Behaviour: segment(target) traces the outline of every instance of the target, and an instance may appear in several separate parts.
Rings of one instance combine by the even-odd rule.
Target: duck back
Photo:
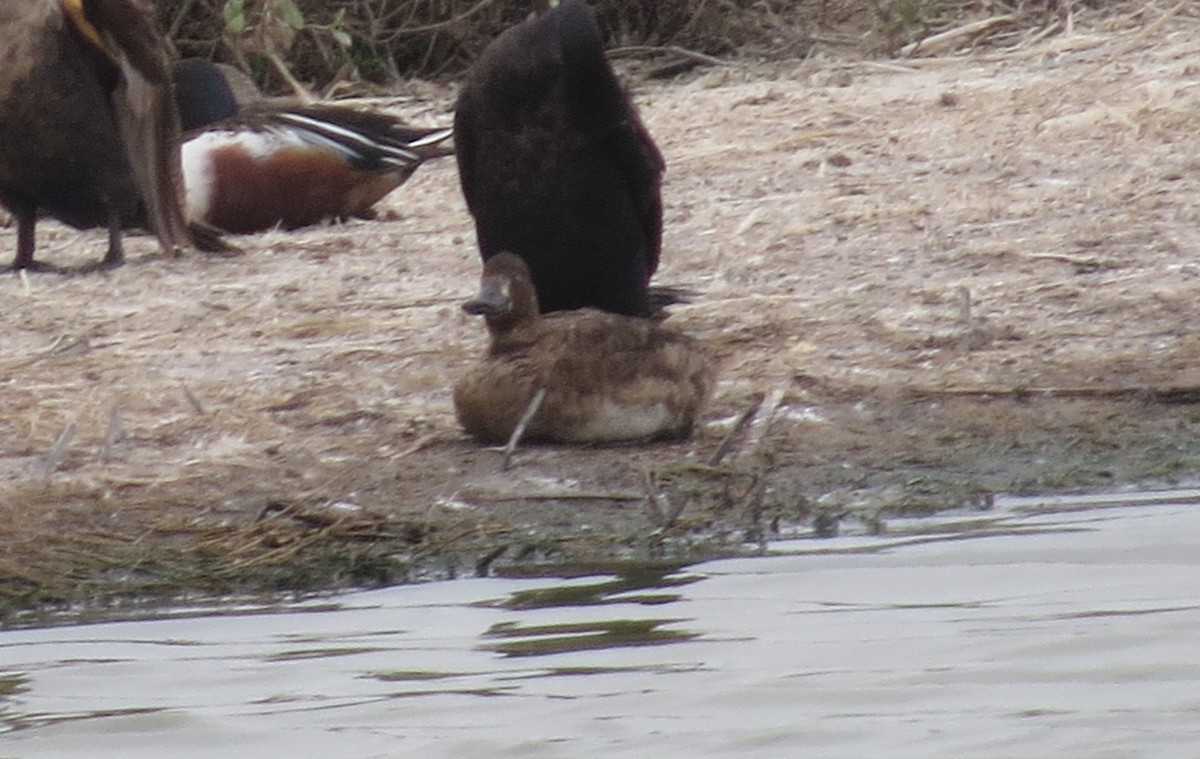
[[[711,360],[694,340],[651,321],[586,309],[547,315],[526,343],[490,352],[456,384],[454,396],[457,417],[464,430],[482,441],[496,443],[508,439],[537,390],[546,389],[545,398],[526,431],[526,439],[570,443],[607,443],[686,438],[691,433],[697,414],[710,394],[715,376]]]

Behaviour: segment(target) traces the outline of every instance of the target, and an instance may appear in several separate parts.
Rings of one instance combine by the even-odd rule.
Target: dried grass
[[[1008,44],[1026,29],[1062,28],[1105,3],[1074,0],[674,0],[592,0],[614,54],[651,60],[651,76],[668,76],[714,58],[752,60],[805,57],[828,52],[856,57],[941,53],[967,45]],[[284,0],[262,0],[247,3],[247,30],[230,35],[222,13],[226,0],[169,0],[158,4],[161,19],[183,54],[218,58],[250,70],[268,90],[288,89],[292,77],[325,90],[361,89],[371,83],[392,89],[407,78],[442,79],[459,77],[492,38],[528,16],[532,0],[355,0],[345,3],[293,0],[305,20],[301,29],[288,28],[277,5]]]
[[[300,79],[325,85],[336,79],[360,79],[378,83],[393,83],[408,77],[436,78],[461,75],[491,38],[528,15],[533,4],[527,0],[361,0],[334,4],[313,0],[296,0],[306,24],[301,30],[265,29],[280,26],[277,17],[263,11],[273,0],[249,4],[249,30],[237,35],[228,35],[222,12],[225,0],[169,0],[158,5],[165,28],[170,28],[182,53],[253,64],[260,79],[279,81],[264,59],[269,52],[277,53]],[[603,0],[595,4],[613,45],[679,46],[705,53],[724,55],[751,43],[776,55],[801,55],[807,48],[808,21],[817,13],[828,14],[829,2],[793,2],[786,0],[677,0],[649,3],[621,0]],[[338,42],[334,29],[354,40],[349,49]]]
[[[890,465],[902,476],[913,457],[943,455],[928,439],[972,434],[1019,444],[1053,424],[1043,408],[1024,407],[1014,387],[1084,389],[1197,386],[1194,172],[1188,154],[1198,96],[1187,55],[1194,47],[1196,10],[1137,3],[1099,14],[1079,9],[1069,35],[1062,20],[1002,30],[1005,45],[972,56],[895,62],[788,62],[716,68],[678,83],[644,85],[637,97],[668,162],[663,283],[690,285],[705,295],[670,321],[705,340],[724,362],[713,417],[733,417],[772,388],[786,388],[768,439],[746,437],[761,455],[750,471],[689,473],[710,512],[667,492],[658,519],[696,529],[730,524],[720,500],[761,516],[764,482],[776,500],[869,478]],[[247,256],[231,261],[159,258],[152,240],[130,237],[128,266],[103,276],[0,279],[0,388],[0,611],[82,601],[397,581],[443,561],[448,574],[506,546],[534,542],[539,556],[572,541],[609,540],[615,553],[654,530],[634,521],[647,464],[668,473],[712,458],[726,430],[715,424],[690,442],[630,452],[523,448],[512,471],[500,475],[496,452],[477,450],[456,429],[446,388],[484,344],[482,330],[456,308],[475,286],[479,266],[452,161],[430,163],[384,205],[383,221],[246,237]],[[48,223],[39,227],[40,255],[60,263],[93,261],[104,241]],[[1081,431],[1070,442],[1110,439],[1153,418],[1074,408],[1060,426]],[[425,101],[404,103],[401,115],[428,123],[446,119],[453,92],[433,85]],[[990,393],[1014,399],[1021,431],[998,407],[954,406],[954,397]],[[887,407],[862,398],[946,398],[938,407]],[[798,416],[810,404],[841,418],[816,424]],[[916,481],[933,476],[937,463],[917,467]],[[3,230],[0,249],[12,250],[14,232]]]

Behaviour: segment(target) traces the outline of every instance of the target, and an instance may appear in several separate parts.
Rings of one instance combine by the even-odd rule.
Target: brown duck
[[[669,290],[652,290],[647,286],[659,263],[662,223],[661,178],[665,162],[607,61],[594,13],[584,0],[565,0],[558,7],[505,31],[487,46],[468,74],[457,101],[454,128],[461,187],[476,226],[478,246],[485,261],[502,251],[514,253],[528,262],[543,312],[590,307],[630,315],[648,316],[673,297]]]
[[[11,269],[34,268],[35,226],[39,214],[49,215],[77,228],[105,227],[109,234],[108,248],[100,267],[113,267],[123,263],[122,228],[133,225],[148,225],[168,252],[192,241],[183,219],[179,179],[178,120],[171,96],[168,47],[156,29],[151,11],[134,0],[3,0],[0,11],[0,203],[14,215],[18,231],[17,251]]]
[[[485,262],[479,294],[462,306],[469,314],[484,315],[491,340],[487,354],[454,387],[454,402],[459,423],[469,433],[483,442],[505,442],[539,390],[545,390],[542,402],[526,429],[524,439],[572,443],[606,443],[687,437],[714,383],[713,361],[694,340],[650,320],[585,309],[540,315],[529,269],[522,258],[506,252],[496,254]]]

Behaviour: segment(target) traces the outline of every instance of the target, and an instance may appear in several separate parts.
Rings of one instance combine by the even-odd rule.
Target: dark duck
[[[48,215],[77,228],[107,228],[108,250],[97,268],[115,267],[123,262],[122,229],[129,226],[148,226],[170,253],[193,242],[182,217],[177,116],[171,96],[168,47],[155,26],[151,11],[134,0],[5,0],[0,3],[0,203],[12,213],[17,225],[17,253],[9,269],[56,268],[35,262],[35,225],[40,215]]]
[[[293,229],[332,219],[369,216],[373,205],[406,181],[425,160],[454,153],[446,144],[453,131],[449,128],[418,128],[385,114],[336,105],[305,105],[273,98],[239,104],[224,73],[210,61],[189,58],[178,63],[173,73],[184,134],[182,149],[187,218],[232,233],[247,233],[278,227]]]
[[[570,443],[609,443],[686,438],[715,381],[711,357],[692,339],[651,320],[586,309],[539,314],[537,296],[525,261],[511,253],[498,253],[485,263],[479,294],[462,306],[469,314],[484,315],[491,341],[486,355],[455,384],[453,396],[458,421],[467,432],[483,442],[496,443],[508,440],[539,391],[542,399],[525,430],[524,439]]]
[[[543,312],[592,307],[618,314],[652,316],[670,297],[647,286],[659,263],[662,224],[661,183],[664,161],[607,61],[594,13],[583,0],[565,0],[558,7],[505,31],[488,45],[469,73],[457,99],[455,141],[462,190],[476,226],[478,246],[485,261],[505,250],[528,262]]]

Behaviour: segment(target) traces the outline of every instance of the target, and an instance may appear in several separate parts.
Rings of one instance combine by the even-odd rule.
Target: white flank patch
[[[188,222],[197,222],[205,219],[211,206],[211,199],[214,182],[214,175],[210,153],[212,141],[204,139],[209,135],[202,134],[183,143],[181,147],[181,157],[183,181],[185,192],[185,217]]]
[[[605,398],[594,417],[570,435],[570,439],[582,442],[591,441],[601,442],[644,439],[653,436],[672,425],[675,420],[671,415],[663,402],[650,405],[621,405]]]

